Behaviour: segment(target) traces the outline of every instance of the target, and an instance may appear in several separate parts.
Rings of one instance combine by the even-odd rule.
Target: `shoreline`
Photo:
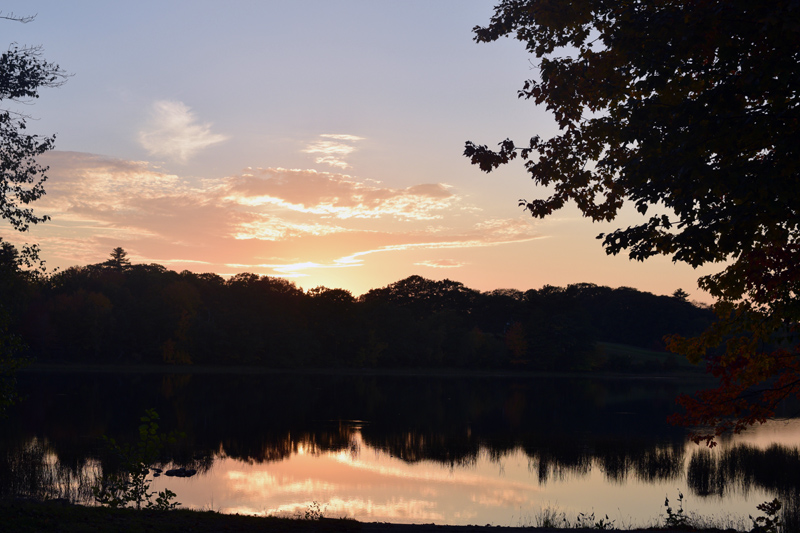
[[[63,533],[99,533],[123,531],[147,531],[158,533],[191,531],[195,533],[229,532],[250,533],[262,532],[291,533],[321,532],[328,533],[551,533],[571,531],[582,532],[596,531],[596,528],[570,529],[510,526],[474,525],[400,524],[375,522],[364,522],[343,518],[326,518],[310,520],[269,517],[259,517],[184,509],[164,511],[121,509],[75,505],[62,500],[39,501],[20,499],[16,500],[0,500],[0,530],[23,533],[43,531],[59,531]],[[681,533],[733,533],[737,530],[679,528],[649,527],[630,529],[612,529],[634,533],[653,533],[660,532]]]

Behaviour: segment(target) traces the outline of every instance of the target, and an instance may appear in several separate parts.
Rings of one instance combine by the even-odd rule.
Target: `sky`
[[[124,247],[133,263],[159,263],[175,271],[214,272],[226,277],[242,272],[285,277],[307,290],[319,286],[349,289],[355,296],[413,275],[459,281],[476,290],[511,288],[523,290],[580,283],[629,287],[664,295],[683,287],[694,301],[711,302],[697,287],[697,278],[720,268],[694,269],[661,256],[641,263],[606,254],[596,236],[643,220],[627,206],[613,223],[592,223],[572,205],[543,220],[531,218],[517,202],[548,196],[548,189],[535,186],[519,163],[485,175],[462,155],[466,140],[492,146],[508,137],[523,143],[533,135],[550,136],[558,130],[546,109],[517,98],[517,89],[537,72],[522,42],[508,39],[484,45],[473,42],[472,28],[489,22],[495,0],[338,0],[70,2],[25,0],[4,2],[2,14],[37,15],[28,25],[0,20],[3,42],[43,46],[43,55],[72,75],[64,86],[41,90],[40,98],[24,105],[31,133],[56,136],[55,149],[39,159],[49,167],[46,195],[33,204],[36,213],[52,219],[19,235],[7,224],[0,226],[0,237],[17,244],[38,242],[49,269],[103,262],[114,247]]]

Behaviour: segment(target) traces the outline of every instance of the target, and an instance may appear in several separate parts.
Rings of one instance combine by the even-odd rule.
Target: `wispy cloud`
[[[139,136],[140,143],[150,155],[185,162],[199,151],[207,147],[228,140],[227,136],[211,132],[211,123],[199,123],[195,115],[188,106],[181,102],[164,100],[155,102],[152,106],[150,120],[144,129],[140,131]]]
[[[415,242],[409,238],[409,242],[380,246],[373,249],[362,251],[337,259],[335,263],[348,264],[355,264],[361,262],[361,257],[371,254],[383,252],[394,252],[414,250],[478,248],[530,241],[541,237],[532,232],[530,226],[517,226],[521,230],[514,233],[508,232],[500,233],[489,231],[482,231],[478,228],[473,232],[462,234],[445,233],[435,240]]]
[[[318,140],[309,144],[302,152],[315,155],[314,161],[319,164],[325,164],[334,167],[344,169],[350,168],[350,165],[346,162],[345,158],[355,151],[356,147],[352,143],[363,140],[363,137],[347,134],[323,134],[319,136],[325,140]]]
[[[225,275],[243,271],[286,277],[311,276],[370,265],[370,256],[396,254],[420,266],[432,268],[457,268],[465,264],[449,259],[429,260],[421,256],[427,251],[465,249],[524,242],[539,238],[529,218],[484,220],[447,184],[420,184],[402,188],[383,187],[376,182],[346,175],[308,170],[252,169],[241,175],[192,182],[178,175],[160,171],[145,162],[120,160],[83,153],[54,151],[43,155],[40,162],[50,167],[47,195],[37,202],[37,210],[52,215],[52,221],[31,229],[31,238],[59,257],[62,265],[91,263],[103,260],[114,246],[123,246],[136,262],[158,262],[176,268],[200,268]]]
[[[427,232],[382,234],[377,235],[376,242],[397,242],[392,244],[380,244],[368,249],[363,249],[347,255],[335,257],[326,261],[286,263],[288,264],[275,263],[250,265],[273,270],[276,275],[296,278],[309,276],[312,271],[323,269],[358,267],[364,265],[366,256],[382,253],[414,252],[412,251],[483,248],[531,241],[545,237],[536,233],[526,219],[510,219],[505,221],[496,220],[491,224],[476,224],[472,230],[461,233],[445,230],[439,231],[437,235],[431,235]],[[466,264],[448,260],[415,262],[416,265],[438,268],[452,268],[464,266]],[[351,239],[356,247],[365,240],[356,235]],[[240,264],[231,266],[248,267]]]
[[[414,263],[414,265],[427,267],[434,268],[458,268],[464,266],[466,263],[456,261],[447,259],[441,259],[439,260],[428,260]]]
[[[400,189],[369,185],[348,175],[319,172],[312,170],[260,169],[244,175],[229,178],[230,195],[227,199],[245,206],[271,206],[298,212],[342,219],[392,217],[419,220],[440,219],[442,211],[451,207],[460,199],[447,184],[422,184]]]
[[[275,216],[261,215],[254,216],[253,220],[241,222],[237,226],[237,231],[231,234],[233,238],[239,240],[254,239],[268,241],[276,241],[306,235],[320,236],[347,231],[347,229],[339,226],[321,223],[292,223]]]
[[[357,141],[364,140],[364,137],[354,135],[346,134],[321,134],[320,136],[325,138],[329,138],[344,141]]]

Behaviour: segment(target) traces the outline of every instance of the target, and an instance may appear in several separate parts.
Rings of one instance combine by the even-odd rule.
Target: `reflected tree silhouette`
[[[21,390],[38,402],[23,402],[0,427],[0,483],[4,494],[58,494],[58,489],[26,489],[26,480],[36,478],[43,486],[57,479],[78,479],[92,469],[114,468],[110,458],[103,456],[100,434],[123,441],[135,438],[137,427],[129,422],[149,404],[159,411],[163,428],[186,433],[186,439],[162,458],[163,462],[197,469],[201,474],[211,468],[220,455],[250,463],[279,462],[304,449],[306,453],[341,452],[358,455],[360,443],[409,463],[431,461],[450,468],[474,465],[483,454],[499,464],[519,449],[528,457],[528,468],[542,486],[560,479],[586,476],[597,468],[610,483],[623,483],[633,480],[648,483],[679,480],[686,475],[692,493],[703,497],[756,488],[772,491],[786,502],[797,496],[793,487],[800,474],[799,450],[775,446],[766,450],[739,446],[713,453],[697,449],[687,453],[685,431],[662,423],[676,393],[692,386],[663,381],[560,379],[366,376],[280,373],[276,374],[22,374]],[[35,442],[46,443],[44,450],[58,458],[59,474],[44,471],[42,454],[25,456],[26,451]],[[18,467],[27,456],[27,471]]]

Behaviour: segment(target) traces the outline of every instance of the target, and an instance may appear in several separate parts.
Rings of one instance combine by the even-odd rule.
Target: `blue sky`
[[[34,117],[29,129],[42,134],[57,133],[56,150],[43,159],[50,167],[47,196],[36,203],[36,210],[53,218],[24,236],[2,227],[0,235],[15,242],[39,242],[51,268],[103,261],[113,247],[123,246],[135,262],[157,262],[173,269],[229,275],[245,271],[288,277],[306,289],[321,285],[350,289],[355,295],[415,273],[433,279],[451,278],[481,291],[504,287],[523,289],[580,282],[633,287],[665,295],[682,286],[694,299],[709,301],[696,287],[696,278],[715,269],[698,271],[662,258],[640,263],[606,256],[595,235],[638,221],[631,209],[613,224],[593,224],[570,207],[543,221],[531,219],[516,206],[519,199],[545,196],[546,190],[536,190],[519,164],[486,176],[461,156],[466,139],[484,144],[555,133],[555,125],[545,110],[516,97],[516,91],[536,71],[522,44],[512,40],[476,45],[471,28],[489,20],[494,2],[481,0],[389,1],[289,0],[252,2],[6,2],[3,14],[38,15],[32,23],[1,22],[5,41],[44,46],[44,55],[73,75],[63,87],[46,90],[24,111]]]

